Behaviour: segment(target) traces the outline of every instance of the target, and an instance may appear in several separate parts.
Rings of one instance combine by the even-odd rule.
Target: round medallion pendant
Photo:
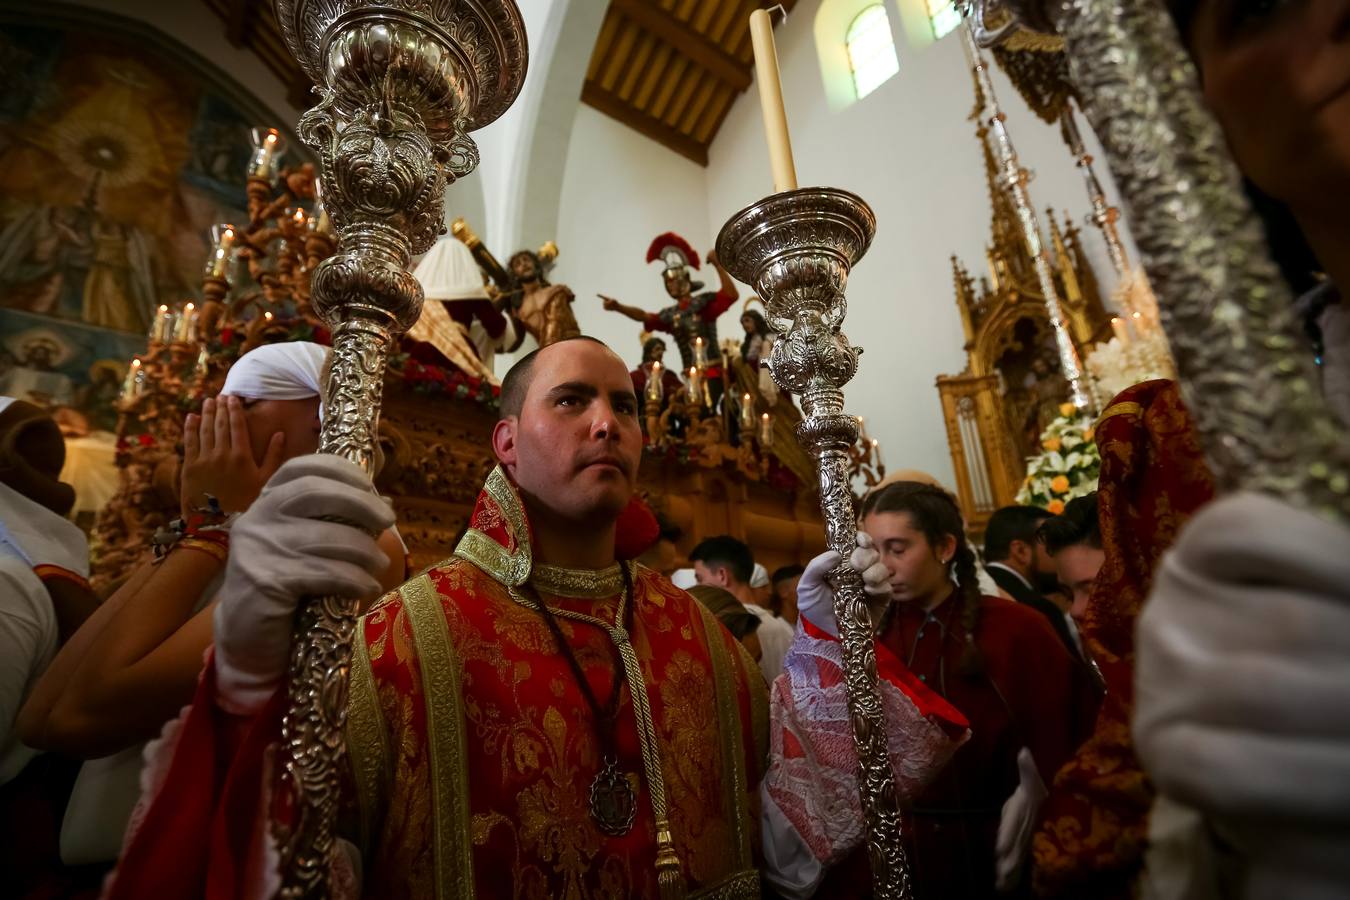
[[[590,812],[600,831],[608,836],[617,837],[623,836],[631,830],[636,815],[636,797],[628,777],[618,769],[615,760],[609,759],[592,782],[590,793]]]

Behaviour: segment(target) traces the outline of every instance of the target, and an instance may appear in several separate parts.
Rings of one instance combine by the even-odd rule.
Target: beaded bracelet
[[[177,545],[187,538],[195,538],[218,545],[223,553],[228,550],[228,531],[238,513],[225,514],[216,497],[208,493],[204,495],[207,501],[207,507],[194,507],[186,517],[176,518],[155,532],[151,541],[157,562],[161,560]]]

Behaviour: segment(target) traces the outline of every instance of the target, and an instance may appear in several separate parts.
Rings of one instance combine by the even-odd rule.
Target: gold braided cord
[[[563,608],[547,607],[547,612],[559,617],[600,628],[610,639],[620,654],[637,724],[644,771],[650,792],[657,840],[657,868],[662,900],[674,900],[686,894],[678,856],[674,848],[673,833],[669,818],[664,787],[664,780],[653,719],[644,677],[627,631],[622,625],[630,591],[625,587],[621,592],[614,623],[610,624],[597,617]],[[521,605],[539,612],[545,611],[542,600],[509,588],[510,597]],[[633,583],[632,570],[628,567],[628,585]]]

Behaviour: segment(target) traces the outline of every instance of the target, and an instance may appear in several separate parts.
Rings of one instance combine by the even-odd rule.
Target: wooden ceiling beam
[[[586,82],[582,92],[582,101],[614,119],[702,166],[708,166],[707,147],[678,130],[651,116],[637,110],[593,82]]]
[[[611,0],[610,11],[618,13],[659,39],[674,46],[681,54],[739,92],[743,92],[750,86],[752,79],[749,69],[741,62],[708,37],[647,0]]]

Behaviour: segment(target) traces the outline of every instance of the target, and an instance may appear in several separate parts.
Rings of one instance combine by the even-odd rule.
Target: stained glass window
[[[845,39],[845,43],[856,96],[860,100],[898,72],[898,62],[888,18],[883,5],[878,3],[866,7],[855,16],[848,28]]]
[[[943,37],[952,31],[961,24],[962,18],[954,0],[926,0],[929,13],[929,18],[935,40]]]

